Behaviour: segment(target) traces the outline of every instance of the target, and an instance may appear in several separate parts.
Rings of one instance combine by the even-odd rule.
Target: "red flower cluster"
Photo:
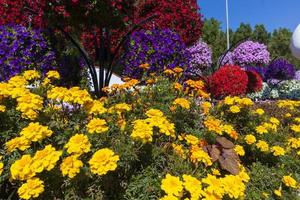
[[[184,42],[188,45],[192,44],[199,39],[201,34],[201,30],[203,23],[201,19],[201,15],[199,13],[199,8],[196,0],[143,0],[138,7],[135,16],[134,21],[138,22],[146,18],[155,14],[159,16],[158,17],[150,21],[142,27],[146,29],[160,28],[171,28],[180,35]]]
[[[218,98],[223,98],[227,96],[233,96],[242,95],[246,94],[248,86],[248,77],[247,73],[238,66],[228,65],[222,67],[212,75],[209,79],[209,90],[213,97]]]
[[[43,12],[46,6],[46,0],[0,0],[0,25],[13,23],[14,24],[19,24],[26,25],[31,24],[36,27],[41,27],[43,24],[43,16],[44,12]]]
[[[256,72],[252,70],[250,71],[246,71],[246,72],[248,76],[248,86],[247,93],[251,93],[260,91],[262,89],[263,85],[263,81],[261,76]]]

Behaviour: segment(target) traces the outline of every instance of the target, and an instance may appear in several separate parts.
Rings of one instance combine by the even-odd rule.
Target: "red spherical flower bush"
[[[209,90],[211,94],[213,97],[218,99],[223,98],[227,96],[232,96],[243,95],[247,93],[248,85],[248,77],[247,73],[238,66],[230,65],[225,65],[215,72],[209,79]]]
[[[248,86],[247,93],[251,93],[258,92],[262,89],[263,85],[263,81],[261,76],[256,72],[252,70],[250,71],[246,71],[246,72],[248,76]]]

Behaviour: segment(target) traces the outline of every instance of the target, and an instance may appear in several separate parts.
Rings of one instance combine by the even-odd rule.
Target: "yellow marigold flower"
[[[56,149],[51,145],[47,145],[44,149],[36,152],[32,160],[32,168],[36,173],[40,173],[45,170],[49,171],[53,169],[62,154],[62,151],[56,151]]]
[[[212,169],[212,174],[216,176],[219,175],[221,175],[220,171],[217,169]]]
[[[151,109],[146,112],[146,116],[150,118],[155,117],[163,117],[164,116],[163,112],[157,109]]]
[[[290,113],[286,113],[285,116],[286,118],[290,118],[292,115]]]
[[[289,139],[288,140],[288,145],[292,148],[296,149],[300,148],[300,138],[291,138]]]
[[[50,130],[49,130],[47,126],[43,126],[38,123],[39,122],[34,123],[32,122],[20,132],[20,136],[27,139],[28,140],[32,142],[35,142],[40,141],[47,137],[49,137],[54,133]]]
[[[240,111],[240,107],[235,105],[234,106],[230,106],[230,112],[235,113],[239,113]]]
[[[60,79],[60,74],[56,71],[52,70],[48,72],[47,72],[46,76],[48,77],[46,78],[53,79]]]
[[[36,119],[38,115],[38,111],[41,111],[43,108],[43,98],[38,95],[30,93],[25,93],[27,94],[19,95],[21,96],[17,98],[17,102],[18,104],[16,109],[22,113],[22,116],[23,118],[32,120]]]
[[[179,91],[182,91],[183,87],[180,83],[175,83],[174,86],[175,89]]]
[[[82,161],[78,159],[78,155],[72,155],[67,157],[61,162],[60,169],[64,177],[65,176],[69,176],[67,177],[72,178],[75,177],[79,172],[80,174],[80,168],[84,166],[83,165]]]
[[[205,164],[207,166],[211,166],[212,164],[212,160],[210,156],[200,147],[196,146],[192,146],[191,151],[191,153],[190,158],[193,163],[196,163],[201,162]]]
[[[271,151],[272,151],[274,156],[283,156],[285,153],[285,151],[282,147],[278,146],[273,146],[272,148],[271,146]]]
[[[269,146],[268,143],[264,142],[266,141],[260,140],[259,140],[256,145],[256,147],[262,151],[263,152],[265,152],[269,150]]]
[[[291,126],[291,130],[292,130],[296,133],[300,133],[300,125],[293,125]]]
[[[185,109],[190,109],[190,103],[187,99],[183,98],[179,98],[175,99],[173,103],[174,105],[178,105]]]
[[[220,200],[223,196],[225,191],[224,190],[222,186],[222,184],[221,179],[219,179],[216,177],[210,174],[208,174],[206,178],[202,178],[202,183],[206,184],[209,186],[205,188],[205,192],[216,195]]]
[[[169,174],[167,174],[165,178],[162,180],[161,189],[168,195],[173,195],[179,197],[183,190],[183,184],[180,180],[179,177],[173,176]]]
[[[259,126],[257,126],[255,130],[256,130],[257,133],[262,134],[268,133],[268,131],[266,127],[261,125]]]
[[[145,120],[150,126],[154,127],[154,126],[159,128],[159,132],[162,134],[167,135],[165,136],[170,136],[175,138],[175,125],[173,123],[169,122],[167,118],[165,117],[153,117]]]
[[[182,145],[172,144],[173,149],[175,153],[179,156],[184,159],[186,158],[186,151],[184,150]]]
[[[195,200],[200,198],[202,196],[201,194],[203,193],[202,188],[201,181],[189,175],[185,175],[184,173],[183,178],[184,182],[183,185],[185,189],[185,190],[189,192],[191,196],[191,199]]]
[[[224,99],[224,103],[227,105],[233,105],[234,103],[234,98],[233,98],[229,96],[228,96]]]
[[[220,120],[212,118],[209,118],[205,120],[204,123],[205,127],[210,131],[216,132],[217,134],[222,135],[222,128],[221,124],[222,125]]]
[[[254,135],[250,134],[246,135],[244,139],[245,139],[246,143],[250,145],[256,142],[256,137]]]
[[[280,123],[280,122],[277,118],[273,117],[272,117],[269,119],[271,123],[277,125],[277,127]]]
[[[179,67],[176,67],[172,70],[176,73],[182,73],[183,71],[183,69]]]
[[[173,75],[174,73],[174,71],[170,69],[166,69],[166,71],[165,69],[163,73],[167,75]]]
[[[6,107],[4,105],[0,105],[0,113],[3,112],[7,111],[6,110]]]
[[[104,106],[103,102],[102,102],[98,100],[94,100],[89,110],[89,114],[93,114],[95,115],[102,114],[107,112],[107,110]]]
[[[260,109],[256,109],[255,113],[259,115],[262,115],[266,112],[264,110],[259,108]]]
[[[64,147],[65,148],[66,148],[68,153],[70,154],[74,154],[81,155],[81,154],[89,152],[90,150],[91,145],[87,136],[83,134],[76,134],[70,138],[68,142]]]
[[[105,149],[101,149],[94,153],[94,154],[90,160],[89,161],[90,168],[92,173],[99,175],[104,175],[108,173],[110,171],[114,171],[117,167],[117,163],[119,160],[119,156],[117,155],[111,150],[107,148],[103,148]]]
[[[31,178],[35,176],[35,173],[31,166],[32,164],[32,159],[30,155],[24,155],[20,158],[22,159],[17,160],[12,164],[10,168],[11,178],[14,180],[25,180]]]
[[[220,179],[221,181],[222,186],[225,194],[226,194],[232,199],[238,199],[244,196],[246,194],[244,194],[246,187],[241,178],[237,175],[238,176],[230,175],[226,175],[225,177]]]
[[[131,110],[131,106],[125,103],[121,103],[114,105],[110,108],[109,108],[108,112],[111,113],[116,112],[118,113],[127,112]]]
[[[159,199],[161,200],[179,200],[179,198],[172,195],[166,195],[163,197]]]
[[[11,153],[12,152],[17,149],[21,150],[22,151],[23,151],[29,148],[31,142],[27,139],[23,137],[18,137],[14,138],[5,143],[6,150]]]
[[[242,98],[239,103],[244,106],[252,106],[254,104],[252,100],[249,98]]]
[[[211,103],[206,101],[207,102],[203,102],[201,105],[202,108],[204,113],[207,114],[208,114],[211,108],[212,108],[212,104]]]
[[[46,87],[51,84],[51,80],[48,78],[44,78],[44,80],[43,80],[41,85],[44,87]]]
[[[247,183],[248,181],[249,183],[250,178],[248,174],[246,173],[246,169],[242,166],[240,166],[240,173],[238,175],[239,177],[242,181]]]
[[[198,144],[199,143],[199,139],[196,137],[190,134],[188,135],[186,135],[184,139],[186,140],[187,144],[194,145]]]
[[[300,117],[296,117],[294,120],[295,122],[300,123]]]
[[[10,79],[8,82],[9,86],[13,87],[14,88],[20,88],[24,87],[28,85],[28,81],[22,76],[16,75],[18,76],[15,76],[11,78]]]
[[[24,72],[23,75],[24,78],[29,81],[32,80],[40,78],[40,75],[37,71],[33,70],[28,70]]]
[[[92,134],[95,133],[103,133],[107,131],[109,130],[107,129],[109,129],[105,120],[97,118],[92,119],[90,122],[89,122],[87,126],[88,132]]]
[[[38,197],[40,194],[44,192],[44,182],[42,181],[38,178],[33,178],[28,180],[27,181],[27,182],[21,185],[21,186],[18,190],[18,194],[20,197],[20,198],[28,200],[29,199]]]
[[[153,131],[153,127],[148,123],[144,120],[136,120],[132,123],[134,124],[133,130],[131,136],[133,139],[138,140],[139,140],[144,143],[151,142],[152,142]]]
[[[0,164],[0,177],[2,173],[3,171],[4,165],[1,161]]]
[[[296,188],[297,188],[297,181],[289,175],[287,176],[283,176],[282,181],[287,187]]]
[[[234,150],[238,155],[242,156],[246,155],[245,154],[244,148],[240,145],[236,145],[234,149]]]
[[[277,189],[275,189],[274,192],[275,195],[279,197],[283,196],[282,195],[281,188]]]

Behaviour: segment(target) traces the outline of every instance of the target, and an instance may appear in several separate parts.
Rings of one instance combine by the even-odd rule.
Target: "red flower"
[[[263,85],[263,81],[261,76],[256,72],[252,70],[250,71],[246,71],[246,72],[248,76],[248,86],[247,93],[251,93],[260,91],[262,89]]]
[[[233,96],[242,95],[246,94],[248,86],[248,78],[247,73],[238,66],[228,65],[222,67],[212,75],[209,79],[209,90],[213,97],[218,98],[223,98],[227,96]]]

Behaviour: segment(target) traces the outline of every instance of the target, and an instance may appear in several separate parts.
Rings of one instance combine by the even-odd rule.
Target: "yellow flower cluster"
[[[32,122],[20,132],[20,137],[17,137],[12,139],[5,144],[8,152],[11,152],[17,149],[23,151],[30,147],[30,144],[33,142],[37,142],[42,140],[46,138],[47,137],[49,137],[54,133],[50,130],[49,130],[47,126],[43,126],[38,123],[39,122],[34,123]]]
[[[179,156],[184,159],[186,158],[186,155],[187,153],[183,146],[184,145],[176,144],[173,143],[172,145],[173,149],[174,152]]]
[[[95,118],[91,120],[90,121],[87,126],[88,132],[92,134],[95,133],[103,133],[107,131],[108,131],[108,127],[106,121],[102,119],[96,118]]]
[[[191,152],[190,159],[191,161],[196,164],[200,162],[204,163],[207,166],[211,166],[212,164],[212,160],[210,156],[209,156],[207,152],[206,152],[200,147],[195,145],[191,147],[190,154]]]
[[[33,120],[37,118],[38,114],[38,112],[42,110],[43,108],[43,98],[38,95],[31,93],[29,89],[25,88],[28,84],[26,78],[20,75],[19,76],[15,76],[10,79],[7,83],[0,83],[0,97],[5,98],[10,97],[14,99],[16,99],[18,104],[16,109],[22,113],[22,118]],[[35,75],[30,72],[29,71],[30,75],[26,74],[29,76],[34,77]],[[30,80],[30,77],[26,77],[29,78]]]
[[[28,179],[26,183],[22,184],[20,188],[18,189],[18,193],[21,198],[24,199],[28,200],[29,199],[38,197],[40,194],[44,192],[44,182],[42,181],[38,178],[31,178],[33,179]]]
[[[259,140],[256,144],[256,146],[259,150],[263,152],[267,152],[269,150],[269,146],[267,142],[262,140]]]
[[[243,107],[250,106],[252,106],[254,104],[252,100],[248,98],[232,97],[228,96],[224,99],[223,103],[226,105],[231,106],[235,105]]]
[[[4,105],[0,105],[0,113],[3,112],[7,111],[6,110],[6,107]]]
[[[78,155],[72,155],[67,157],[61,162],[60,169],[64,177],[65,176],[69,176],[67,177],[72,178],[74,177],[80,172],[80,168],[84,166],[83,165],[82,161],[78,159]]]
[[[26,180],[31,178],[35,176],[36,174],[33,168],[31,167],[32,165],[33,160],[31,156],[29,155],[24,155],[18,160],[17,160],[12,164],[10,168],[11,178],[14,180]]]
[[[108,173],[110,171],[114,171],[117,167],[117,163],[119,160],[119,156],[117,155],[111,150],[107,148],[103,148],[95,152],[92,157],[89,161],[90,168],[92,173],[99,175],[104,175]]]
[[[250,145],[256,142],[256,137],[254,135],[250,134],[246,135],[244,139],[246,142],[246,143]]]
[[[278,107],[281,108],[287,108],[291,110],[292,111],[299,107],[300,107],[300,101],[288,100],[281,100],[277,102]]]
[[[192,80],[187,80],[185,83],[187,87],[185,89],[185,93],[191,93],[191,95],[197,95],[204,98],[209,98],[210,96],[205,90],[205,85],[203,81],[199,80],[196,81]]]
[[[284,148],[283,148],[279,146],[273,146],[272,148],[271,146],[271,151],[272,151],[274,156],[281,156],[285,155],[285,151]]]
[[[250,178],[243,167],[239,175],[227,175],[222,178],[218,178],[215,176],[210,174],[206,177],[201,179],[201,181],[194,177],[189,175],[184,174],[182,177],[184,181],[181,181],[179,177],[173,176],[168,173],[162,181],[161,188],[166,194],[161,200],[177,199],[177,200],[186,195],[190,196],[190,200],[196,200],[200,199],[211,200],[217,200],[222,199],[225,195],[232,199],[240,199],[244,197],[246,188],[245,182],[246,184],[250,179]]]
[[[280,125],[280,121],[277,118],[273,117],[272,117],[268,120],[271,122],[265,122],[260,125],[255,128],[257,129],[255,129],[257,133],[262,135],[263,134],[269,133],[269,131],[275,131],[276,133],[279,123]]]
[[[182,107],[184,109],[190,109],[190,103],[187,99],[183,98],[178,98],[176,99],[175,99],[173,103],[174,105],[178,105]]]
[[[35,79],[39,79],[41,77],[40,75],[37,71],[33,70],[28,70],[23,73],[23,77],[28,81],[35,80]]]
[[[108,111],[110,113],[116,113],[120,115],[125,112],[131,111],[132,107],[131,109],[131,106],[125,103],[118,103],[120,104],[116,104],[109,108]]]
[[[73,87],[69,89],[62,87],[53,87],[52,89],[47,92],[47,96],[49,100],[50,99],[54,101],[63,102],[70,103],[68,104],[73,104],[86,105],[92,103],[93,101],[90,95],[87,90],[82,90],[78,87]]]
[[[76,134],[70,138],[67,144],[65,144],[64,148],[66,148],[68,153],[70,154],[81,155],[90,151],[90,149],[91,145],[87,136],[83,134]]]
[[[219,135],[223,135],[224,132],[232,138],[236,140],[238,137],[238,133],[235,131],[233,126],[228,124],[222,124],[224,123],[220,120],[216,119],[212,117],[209,117],[203,121],[204,125],[209,131],[217,133]]]
[[[245,151],[243,147],[244,146],[239,145],[235,145],[234,151],[240,156],[244,156],[245,155]]]
[[[143,143],[152,142],[153,132],[153,127],[157,127],[159,128],[159,132],[167,136],[175,137],[175,125],[168,120],[160,110],[155,109],[151,109],[146,112],[147,119],[141,120],[135,120],[133,123],[134,126],[133,129],[131,136],[134,139],[142,141]]]
[[[288,146],[291,148],[298,150],[297,154],[300,156],[300,149],[299,151],[300,145],[300,138],[291,138],[289,139],[288,140]]]

